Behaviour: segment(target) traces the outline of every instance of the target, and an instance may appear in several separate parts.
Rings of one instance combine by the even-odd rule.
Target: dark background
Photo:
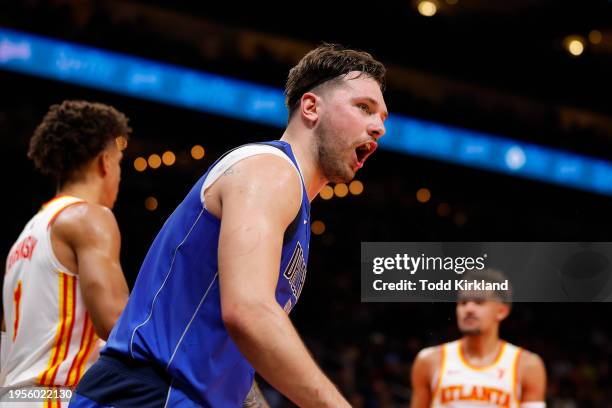
[[[341,3],[313,2],[276,6],[259,3],[218,5],[195,1],[29,1],[0,3],[0,26],[113,50],[282,88],[289,69],[310,49],[323,40],[368,50],[389,68],[386,101],[391,113],[398,113],[612,160],[612,121],[609,98],[612,90],[612,2],[525,0],[502,1],[464,0],[439,2],[439,13],[429,19],[416,12],[416,2]],[[355,406],[376,407],[406,406],[410,396],[409,377],[411,362],[420,348],[457,338],[453,304],[361,304],[359,290],[360,241],[610,241],[610,197],[379,150],[357,176],[366,186],[363,195],[312,201],[312,219],[325,222],[325,234],[313,235],[305,290],[291,317],[317,359]],[[2,141],[5,212],[0,248],[6,254],[28,218],[56,192],[53,183],[34,173],[26,157],[28,139],[50,105],[68,99],[95,100],[110,104],[129,115],[134,132],[125,155],[121,189],[115,211],[122,234],[122,263],[131,285],[147,249],[161,225],[197,179],[222,152],[244,142],[280,138],[282,130],[56,82],[0,71],[0,136]],[[612,407],[610,303],[515,304],[512,315],[502,326],[502,337],[541,355],[547,366],[549,407]],[[177,156],[176,165],[138,173],[133,169],[134,158],[173,149]],[[574,34],[586,37],[595,28],[603,34],[600,44],[587,41],[584,55],[572,58],[563,47],[564,36]],[[194,143],[206,148],[205,159],[196,162],[188,154]],[[417,202],[416,191],[422,187],[431,190],[430,202]],[[160,204],[154,212],[145,209],[144,200],[153,195]],[[450,215],[438,215],[438,204],[449,203]],[[272,405],[285,407],[285,403],[269,390]]]

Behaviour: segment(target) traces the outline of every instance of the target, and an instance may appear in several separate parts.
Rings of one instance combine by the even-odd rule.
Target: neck
[[[73,196],[84,200],[90,203],[98,204],[102,204],[101,186],[97,183],[88,182],[84,181],[70,181],[72,182],[67,182],[58,188],[57,194],[60,195],[61,194]]]
[[[289,143],[298,162],[304,179],[305,186],[308,196],[309,201],[313,200],[328,182],[318,167],[318,160],[315,149],[313,145],[314,136],[303,130],[293,129],[289,125],[280,140]]]
[[[478,359],[482,359],[497,353],[500,343],[497,330],[493,330],[493,331],[476,335],[463,336],[462,345],[465,355]]]

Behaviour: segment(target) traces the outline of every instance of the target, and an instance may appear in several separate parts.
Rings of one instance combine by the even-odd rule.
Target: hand
[[[256,381],[253,381],[253,384],[245,400],[242,405],[242,408],[270,408],[270,407],[265,398],[261,392],[258,386]]]

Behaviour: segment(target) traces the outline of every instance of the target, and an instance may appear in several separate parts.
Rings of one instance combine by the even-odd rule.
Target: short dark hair
[[[35,131],[30,141],[28,157],[34,161],[35,166],[41,173],[54,177],[56,181],[62,184],[72,177],[73,173],[104,150],[110,142],[121,136],[128,137],[132,129],[128,125],[128,118],[122,113],[110,106],[99,103],[69,100],[61,103],[52,105]]]
[[[289,118],[296,109],[303,94],[325,82],[347,74],[352,71],[360,71],[378,82],[383,91],[385,86],[384,78],[386,70],[383,64],[372,57],[369,53],[345,48],[337,44],[324,43],[307,54],[290,70],[285,88],[285,103],[289,111]]]
[[[512,301],[512,287],[510,281],[504,273],[499,270],[491,268],[486,268],[481,270],[476,269],[472,269],[466,272],[461,278],[470,281],[475,281],[479,282],[482,281],[493,284],[501,284],[508,280],[508,290],[492,290],[491,299],[511,305]],[[472,291],[459,291],[457,294],[459,299],[466,296],[464,294]]]

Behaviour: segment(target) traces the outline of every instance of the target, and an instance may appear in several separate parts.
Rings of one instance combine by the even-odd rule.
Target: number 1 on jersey
[[[14,291],[13,297],[15,308],[15,318],[14,325],[13,342],[15,342],[16,337],[18,328],[19,320],[20,307],[20,303],[22,291],[22,282],[20,279],[17,284],[17,288]]]

